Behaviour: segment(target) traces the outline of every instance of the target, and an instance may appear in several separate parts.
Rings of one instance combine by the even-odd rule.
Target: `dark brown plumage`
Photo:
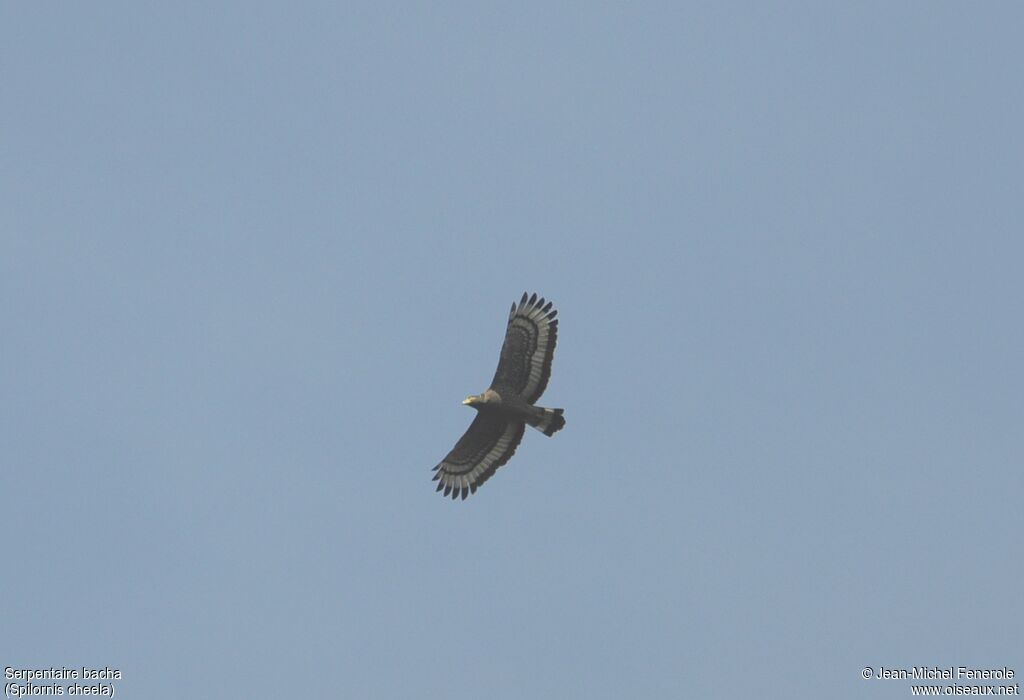
[[[523,436],[526,425],[531,425],[550,437],[564,426],[563,409],[550,409],[532,405],[540,398],[548,383],[557,339],[558,321],[551,302],[525,293],[518,304],[513,303],[508,319],[505,338],[496,372],[489,388],[481,394],[468,397],[463,403],[477,409],[478,413],[470,427],[443,461],[434,468],[437,490],[454,499],[461,496],[464,500],[511,458]]]

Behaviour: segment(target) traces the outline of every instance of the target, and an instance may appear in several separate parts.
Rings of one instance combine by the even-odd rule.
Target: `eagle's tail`
[[[547,436],[551,436],[556,432],[564,427],[565,421],[562,408],[554,408],[556,409],[536,407],[536,412],[534,419],[529,421],[529,424],[542,432]]]

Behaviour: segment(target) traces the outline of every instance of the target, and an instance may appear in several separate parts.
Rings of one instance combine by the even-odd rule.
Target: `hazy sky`
[[[910,681],[861,679],[864,666],[1009,666],[1024,675],[1022,575],[1024,158],[1023,7],[1016,3],[305,3],[19,3],[0,5],[0,526],[5,534],[0,582],[0,667],[117,667],[119,698],[845,698],[910,698]],[[508,307],[525,289],[547,296],[559,308],[560,340],[544,404],[566,408],[567,428],[550,439],[530,430],[513,460],[465,503],[435,495],[430,473],[474,417],[459,401],[486,388],[496,364]]]

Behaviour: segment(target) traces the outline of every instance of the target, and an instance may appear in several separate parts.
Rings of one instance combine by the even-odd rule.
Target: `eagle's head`
[[[486,404],[495,404],[501,401],[500,395],[492,389],[489,389],[478,395],[471,395],[462,401],[463,405],[467,405],[476,408]]]

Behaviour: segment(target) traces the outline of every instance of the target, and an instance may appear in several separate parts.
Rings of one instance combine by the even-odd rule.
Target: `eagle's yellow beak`
[[[470,405],[475,402],[475,397],[473,396],[469,396],[461,402],[464,405]]]

